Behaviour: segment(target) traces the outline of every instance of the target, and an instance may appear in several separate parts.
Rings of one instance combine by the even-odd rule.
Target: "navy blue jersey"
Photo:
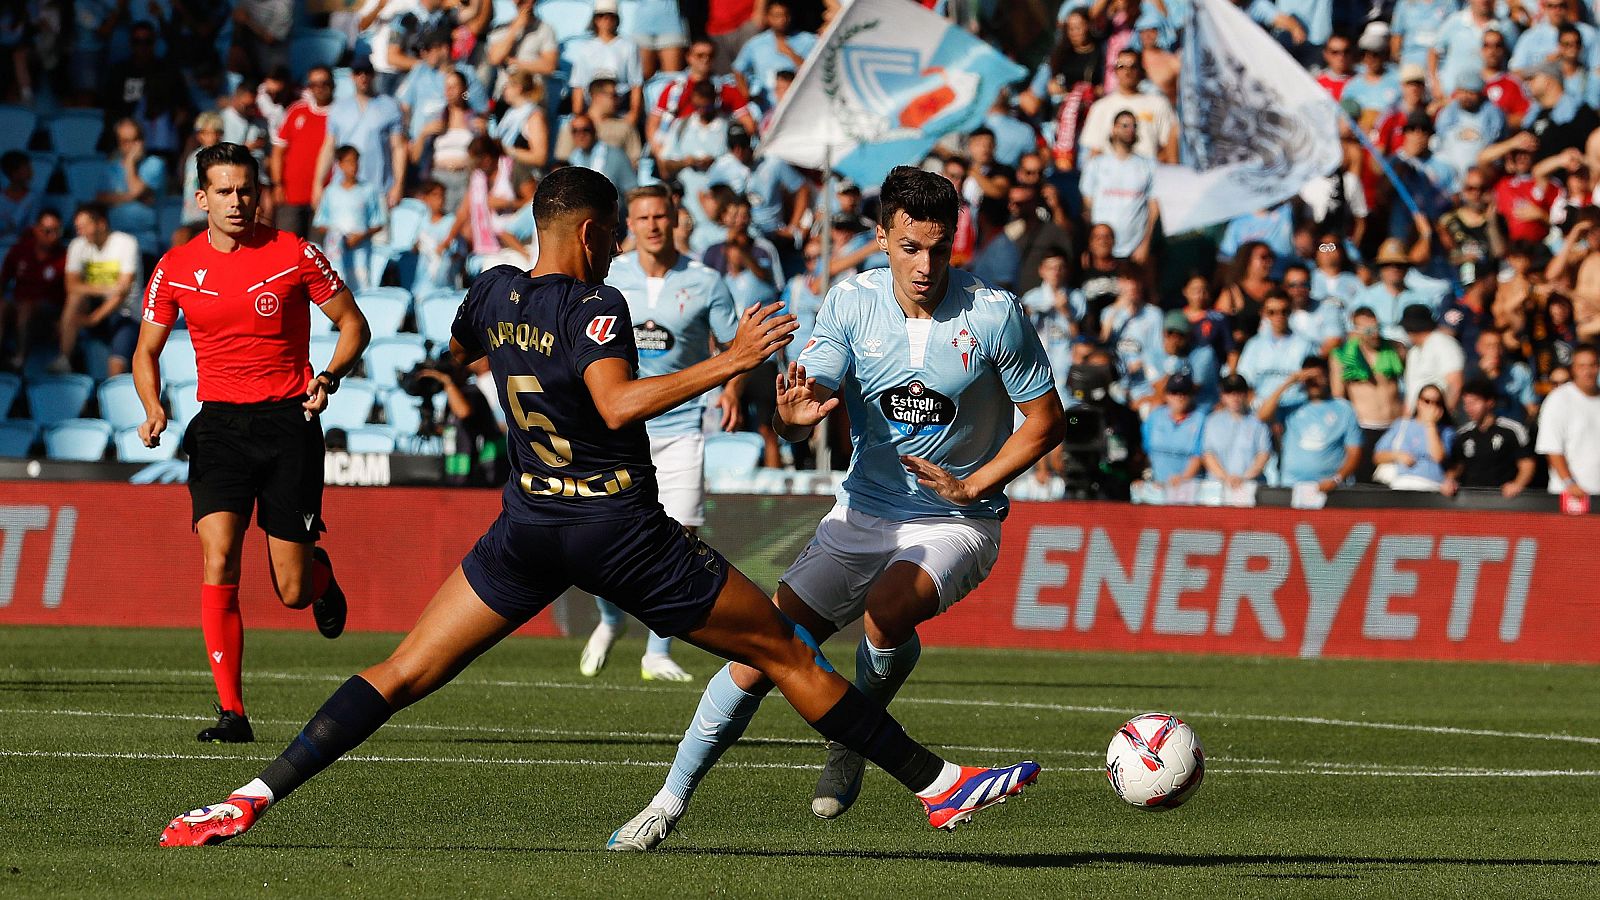
[[[514,521],[530,524],[553,524],[621,519],[660,509],[645,425],[642,421],[619,430],[609,429],[599,414],[582,376],[588,365],[603,358],[622,358],[637,375],[638,357],[627,302],[616,289],[554,274],[531,278],[515,267],[502,265],[481,274],[473,282],[451,328],[453,336],[470,354],[487,354],[509,430],[508,443],[514,475],[505,492],[505,514]]]

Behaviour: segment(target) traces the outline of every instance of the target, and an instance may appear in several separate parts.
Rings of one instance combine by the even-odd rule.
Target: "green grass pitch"
[[[399,636],[351,634],[331,644],[310,633],[248,633],[245,688],[259,743],[238,748],[196,744],[212,692],[197,631],[6,628],[0,640],[0,897],[159,896],[872,897],[1314,896],[1411,897],[1580,896],[1600,877],[1600,711],[1594,668],[1105,655],[930,649],[893,709],[911,732],[963,762],[1009,762],[1030,755],[1045,767],[1035,788],[951,835],[932,830],[893,779],[870,769],[860,803],[838,822],[816,821],[808,807],[821,745],[779,698],[770,699],[745,738],[706,782],[678,831],[653,855],[604,853],[604,839],[653,795],[714,659],[686,647],[678,652],[697,684],[660,686],[638,680],[639,640],[625,639],[598,680],[577,675],[578,641],[511,639],[270,813],[249,833],[219,848],[158,849],[155,837],[172,814],[218,799],[253,776],[344,677],[385,655]],[[1114,798],[1100,770],[1106,741],[1129,714],[1173,710],[1194,726],[1209,752],[1206,783],[1183,809],[1144,814]],[[848,670],[851,648],[837,645],[830,654]]]

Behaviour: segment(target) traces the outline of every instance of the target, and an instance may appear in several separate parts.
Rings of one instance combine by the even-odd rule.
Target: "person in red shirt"
[[[331,639],[343,632],[347,608],[324,551],[315,545],[325,526],[320,517],[324,446],[319,414],[370,341],[370,329],[350,293],[316,245],[257,221],[260,176],[255,158],[241,145],[224,141],[197,153],[198,204],[208,218],[205,232],[166,253],[155,268],[145,294],[141,328],[133,360],[135,385],[148,417],[138,432],[147,446],[156,447],[168,422],[161,405],[160,353],[181,309],[194,345],[203,407],[181,438],[189,457],[193,522],[203,550],[202,629],[218,695],[219,722],[196,735],[200,741],[238,743],[254,740],[241,693],[242,622],[238,603],[241,549],[251,509],[267,538],[274,588],[285,607],[311,607],[319,631]],[[309,319],[313,303],[338,327],[338,341],[326,368],[314,376],[309,358]]]
[[[328,109],[334,98],[333,73],[327,66],[316,66],[309,71],[306,82],[307,96],[288,107],[278,131],[272,136],[270,170],[275,202],[275,224],[280,229],[302,237],[307,236],[313,215],[312,196],[318,157],[326,137]]]
[[[1485,96],[1503,111],[1509,128],[1514,129],[1520,128],[1531,105],[1524,86],[1520,80],[1505,69],[1510,55],[1506,35],[1489,28],[1482,37],[1482,57],[1484,65],[1482,71],[1485,87]]]
[[[688,69],[673,78],[655,99],[647,118],[646,139],[659,155],[673,120],[694,114],[696,109],[692,94],[694,86],[702,81],[710,81],[718,87],[718,100],[721,113],[744,125],[751,134],[757,133],[756,123],[748,107],[748,98],[731,77],[718,77],[713,74],[712,65],[717,47],[711,40],[702,38],[694,41],[687,52]]]
[[[14,308],[15,329],[15,351],[10,361],[11,368],[20,369],[24,363],[30,340],[29,326],[35,309],[42,304],[59,310],[65,300],[66,247],[61,239],[63,222],[59,213],[48,209],[39,213],[34,225],[19,242],[11,247],[0,264],[0,289],[12,302],[0,307],[0,346],[4,343],[6,320],[12,316],[7,306]]]
[[[1521,144],[1512,147],[1504,157],[1505,175],[1496,185],[1494,191],[1496,209],[1505,224],[1507,241],[1511,243],[1523,242],[1538,243],[1543,241],[1550,228],[1550,211],[1556,202],[1559,190],[1545,178],[1532,176],[1533,152],[1526,144],[1535,143],[1528,134]]]
[[[1342,92],[1354,73],[1354,61],[1351,55],[1351,42],[1347,36],[1337,33],[1330,36],[1323,50],[1325,66],[1317,75],[1315,80],[1337,101],[1341,99]]]

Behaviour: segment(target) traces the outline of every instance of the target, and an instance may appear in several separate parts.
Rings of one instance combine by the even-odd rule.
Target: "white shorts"
[[[1001,529],[998,520],[954,517],[931,517],[895,522],[850,509],[842,505],[836,505],[818,525],[816,535],[781,578],[815,613],[842,628],[864,615],[867,594],[874,581],[895,562],[908,561],[922,568],[937,586],[941,613],[972,591],[987,577],[998,557]]]
[[[683,525],[698,527],[704,525],[704,436],[698,433],[650,438],[651,457],[655,467],[660,501],[668,515]]]

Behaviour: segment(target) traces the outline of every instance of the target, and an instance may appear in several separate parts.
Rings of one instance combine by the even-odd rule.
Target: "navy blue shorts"
[[[514,522],[502,514],[463,559],[462,568],[469,583],[486,605],[506,619],[521,624],[535,616],[572,586],[605,598],[663,636],[682,635],[703,625],[731,570],[723,556],[661,511],[646,516],[598,522],[555,525],[533,525]]]

